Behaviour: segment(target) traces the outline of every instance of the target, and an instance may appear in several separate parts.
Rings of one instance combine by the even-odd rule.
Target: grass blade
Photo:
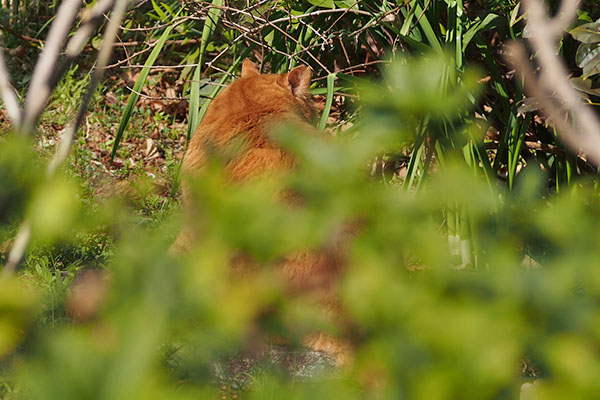
[[[201,42],[200,51],[198,57],[198,64],[194,70],[193,79],[190,90],[189,109],[187,135],[187,139],[190,139],[200,123],[202,117],[199,112],[200,88],[200,83],[203,57],[208,43],[215,29],[219,19],[221,9],[213,6],[208,12],[206,20],[203,28]],[[222,0],[213,0],[211,5],[218,6],[222,6]]]
[[[139,98],[139,94],[147,79],[150,69],[154,64],[172,30],[172,26],[168,26],[165,30],[147,59],[134,85],[132,93],[130,95],[121,119],[118,128],[113,145],[110,161],[112,162],[116,154],[118,147],[128,123],[136,103]]]
[[[320,130],[324,130],[326,126],[332,103],[335,86],[336,73],[332,73],[327,76],[327,94],[326,101],[325,105],[318,128]]]
[[[219,84],[215,86],[215,89],[211,93],[209,97],[202,105],[198,113],[198,120],[201,121],[205,114],[210,104],[212,99],[217,95],[222,88],[224,84],[232,73],[237,67],[243,59],[247,56],[251,49],[252,48],[247,47],[242,53],[239,58],[237,58],[227,71],[227,73],[220,79]]]
[[[204,102],[199,110],[197,110],[197,115],[198,121],[201,121],[207,110],[211,102],[211,100],[215,98],[229,77],[232,73],[238,66],[243,59],[247,56],[251,49],[252,48],[248,47],[242,53],[232,64],[230,67],[220,80],[218,85],[215,85],[215,87],[208,97]],[[180,176],[183,160],[181,158],[178,168],[174,181],[173,187],[171,195],[174,195],[179,187],[181,175]],[[189,139],[192,136],[188,136]]]
[[[443,54],[443,50],[440,41],[438,40],[438,36],[433,29],[424,11],[419,4],[415,4],[415,10],[418,14],[423,16],[419,19],[419,24],[421,28],[431,47],[439,54]]]

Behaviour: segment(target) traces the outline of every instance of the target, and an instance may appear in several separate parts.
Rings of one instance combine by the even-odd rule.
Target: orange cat
[[[193,221],[192,193],[185,177],[192,177],[200,172],[207,162],[207,150],[225,151],[237,140],[242,140],[246,148],[226,165],[226,173],[231,182],[244,181],[270,171],[290,169],[293,165],[293,158],[270,140],[266,132],[274,124],[283,120],[292,121],[304,126],[308,132],[315,131],[308,123],[314,112],[310,91],[311,70],[303,65],[283,74],[260,74],[255,65],[246,58],[242,67],[242,77],[234,82],[213,100],[203,120],[191,140],[184,158],[183,202],[189,219]],[[335,289],[342,266],[340,252],[332,248],[318,252],[308,251],[290,255],[282,262],[281,273],[290,290],[297,293],[307,293],[316,298],[328,314],[336,315],[338,306]],[[325,351],[335,356],[341,364],[347,361],[348,347],[341,341],[324,334],[315,334],[305,340],[305,344],[313,349]],[[182,252],[189,248],[194,240],[193,226],[189,224],[181,233],[172,247],[173,252]]]

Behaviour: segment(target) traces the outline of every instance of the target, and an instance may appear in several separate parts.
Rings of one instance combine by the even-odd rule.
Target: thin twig
[[[117,61],[118,62],[106,66],[105,69],[111,69],[115,67],[120,66],[127,63],[134,58],[140,55],[150,51],[158,42],[158,40],[148,40],[150,41],[140,42],[140,44],[147,44],[147,47],[129,56],[127,55],[125,59]],[[124,52],[127,52],[126,47],[128,47],[127,42],[120,42],[118,43],[113,43],[113,46],[118,47],[116,46],[123,47]],[[184,22],[184,19],[173,24],[169,24],[174,27]],[[189,41],[201,42],[201,39],[193,39]],[[166,42],[174,45],[178,41]],[[183,40],[182,43],[186,40]]]
[[[7,32],[23,41],[30,43],[35,43],[39,45],[43,44],[43,41],[39,39],[35,38],[22,34],[11,28],[3,24],[0,24],[0,30]]]
[[[131,92],[146,100],[184,100],[188,101],[188,98],[184,97],[177,97],[155,96],[151,96],[135,90],[131,87],[127,85],[124,86]],[[202,98],[208,99],[212,99],[213,97],[205,95],[200,94],[199,97]],[[228,85],[223,85],[216,83],[215,82],[215,86],[219,86],[224,87]],[[201,83],[207,84],[207,82],[202,82],[201,80]],[[200,87],[203,87],[207,85],[204,85]]]
[[[85,45],[95,30],[100,24],[105,17],[105,15],[113,6],[115,0],[99,0],[93,8],[86,10],[83,16],[81,25],[69,40],[66,49],[66,55],[69,57],[74,57],[81,53]]]
[[[129,63],[133,58],[135,58],[140,55],[151,51],[153,47],[155,46],[151,45],[125,58],[105,67],[105,69],[111,69],[122,65],[123,64]]]
[[[166,23],[149,27],[143,27],[129,28],[122,26],[120,27],[121,31],[126,32],[128,31],[133,32],[150,32],[158,30],[165,28],[174,24],[179,24],[190,20],[194,20],[201,21],[205,19],[193,16],[181,16],[170,20]]]
[[[113,47],[137,47],[143,45],[154,45],[158,40],[157,38],[156,40],[146,41],[131,41],[123,42],[121,41],[113,43]],[[189,39],[185,39],[169,40],[165,41],[164,45],[174,45],[195,44],[199,44],[202,42],[201,38],[193,38]]]

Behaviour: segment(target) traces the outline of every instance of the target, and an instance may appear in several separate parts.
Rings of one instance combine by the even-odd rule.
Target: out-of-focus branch
[[[43,44],[43,41],[39,39],[35,38],[22,34],[11,28],[10,27],[0,23],[0,30],[3,31],[7,32],[21,40],[31,45],[31,43],[35,43],[35,44],[39,45]]]
[[[31,229],[29,221],[24,221],[20,227],[8,256],[7,261],[2,271],[2,278],[7,278],[13,275],[18,265],[21,263],[31,236]]]
[[[523,75],[523,79],[526,91],[533,97],[539,101],[540,107],[548,116],[552,118],[552,122],[561,134],[563,140],[570,146],[578,151],[580,146],[577,141],[571,140],[578,135],[571,125],[568,120],[564,118],[564,110],[562,110],[552,101],[552,97],[548,96],[546,92],[541,85],[536,82],[536,77],[527,57],[525,50],[522,44],[514,42],[509,45],[509,53],[512,61],[515,66]]]
[[[94,92],[104,73],[105,68],[108,63],[117,35],[119,31],[120,23],[127,8],[128,0],[117,0],[110,17],[110,21],[107,27],[92,76],[75,120],[66,128],[61,142],[55,156],[48,165],[48,174],[53,174],[58,167],[66,160],[72,143],[78,128],[82,122]],[[93,31],[89,31],[88,37],[90,36]],[[110,4],[115,1],[109,0]],[[103,10],[101,15],[107,11]],[[84,42],[79,51],[85,44]]]
[[[555,17],[551,19],[550,24],[550,28],[554,34],[554,37],[560,37],[576,17],[580,2],[579,0],[563,0],[557,13]],[[537,8],[538,6],[538,12],[541,11],[544,13],[539,16],[541,17],[545,17],[545,13],[544,9],[538,1]],[[529,5],[526,4],[527,9],[529,9]]]
[[[89,39],[96,29],[104,19],[104,15],[113,7],[115,0],[101,0],[92,8],[86,10],[82,18],[82,24],[68,42],[66,49],[66,53],[67,57],[74,58],[81,52]]]
[[[110,17],[110,21],[106,29],[95,67],[86,92],[84,96],[77,115],[75,119],[65,130],[62,136],[62,140],[58,147],[56,154],[49,163],[47,169],[47,177],[53,176],[59,166],[63,164],[67,157],[78,128],[81,124],[85,115],[88,105],[98,84],[101,79],[113,48],[114,43],[118,33],[121,21],[126,10],[130,0],[117,0],[116,2],[108,0],[115,5]],[[4,278],[12,275],[23,259],[31,234],[31,230],[29,221],[25,221],[21,226],[2,272]]]
[[[85,10],[81,25],[68,41],[65,50],[65,58],[59,65],[58,61],[59,51],[65,42],[74,20],[82,4],[80,0],[66,0],[61,5],[49,33],[48,38],[45,43],[45,47],[36,65],[31,84],[26,97],[25,108],[25,115],[21,131],[32,134],[52,91],[73,61],[81,52],[94,32],[105,19],[105,14],[115,5],[115,0],[100,0],[92,8]]]
[[[22,115],[22,111],[14,89],[11,83],[10,76],[8,72],[2,50],[0,50],[0,92],[3,102],[8,114],[8,117],[13,126],[20,126]]]
[[[70,31],[72,25],[82,4],[81,0],[66,0],[61,3],[54,21],[51,26],[44,48],[39,58],[33,73],[31,83],[26,97],[24,117],[21,126],[17,127],[19,131],[32,135],[53,88],[48,83],[56,67],[58,55]]]
[[[568,80],[568,72],[562,61],[556,54],[557,40],[569,25],[576,14],[579,4],[579,0],[563,0],[558,14],[550,20],[543,4],[540,0],[523,0],[524,11],[527,15],[527,21],[530,33],[528,38],[533,49],[537,54],[539,64],[541,68],[540,80],[536,79],[522,44],[516,43],[511,44],[511,61],[519,71],[523,73],[526,90],[540,101],[546,114],[551,117],[558,130],[563,141],[576,152],[582,150],[594,165],[600,165],[600,120],[591,108],[579,101],[579,96]],[[563,105],[557,105],[550,100],[552,94],[561,99]],[[562,118],[566,111],[572,116],[573,121],[569,121]]]

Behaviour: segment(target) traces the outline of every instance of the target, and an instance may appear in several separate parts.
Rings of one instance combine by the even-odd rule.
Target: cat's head
[[[306,119],[312,119],[314,112],[314,106],[310,92],[310,83],[312,72],[310,68],[304,65],[298,66],[286,73],[280,74],[261,74],[255,64],[248,59],[245,59],[242,66],[242,79],[248,82],[249,86],[256,89],[257,101],[276,101],[285,104],[291,101],[299,109]],[[271,88],[265,92],[263,88]]]

